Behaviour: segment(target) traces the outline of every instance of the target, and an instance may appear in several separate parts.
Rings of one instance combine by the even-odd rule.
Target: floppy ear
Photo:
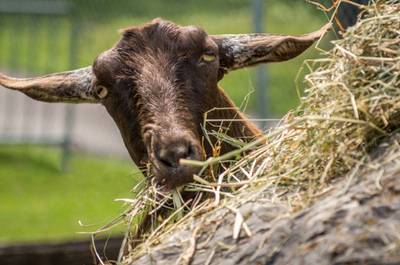
[[[92,66],[88,67],[66,72],[56,73],[40,77],[32,78],[15,78],[9,77],[0,73],[0,85],[10,89],[19,91],[36,100],[48,102],[84,103],[97,103],[104,94],[104,91],[98,91],[93,85],[94,76],[92,72]]]
[[[296,36],[274,35],[264,33],[220,35],[210,36],[217,44],[219,48],[220,63],[220,67],[223,72],[242,68],[255,65],[261,63],[276,62],[288,60],[297,56],[307,49],[327,31],[331,26],[331,24],[327,24],[319,30],[302,36]]]

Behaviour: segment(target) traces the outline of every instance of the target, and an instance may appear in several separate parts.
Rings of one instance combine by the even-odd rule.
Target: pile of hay
[[[304,63],[311,72],[305,78],[305,95],[301,100],[301,105],[295,110],[287,114],[278,126],[269,131],[263,138],[237,151],[196,164],[202,167],[203,175],[195,178],[196,182],[185,187],[184,191],[196,192],[196,197],[189,202],[185,202],[178,191],[168,194],[162,194],[152,185],[143,183],[136,188],[136,198],[123,200],[131,206],[123,216],[130,228],[124,246],[126,256],[121,254],[121,260],[128,263],[147,253],[161,240],[181,227],[190,227],[194,220],[199,220],[205,212],[216,212],[223,207],[234,213],[243,204],[256,198],[265,200],[266,203],[277,202],[289,208],[291,214],[312,204],[318,196],[328,191],[333,183],[350,171],[349,178],[355,175],[360,167],[366,164],[366,155],[381,140],[399,127],[400,93],[400,2],[395,0],[378,0],[372,2],[370,6],[364,7],[363,18],[343,35],[343,39],[333,42],[334,48],[326,53],[325,58]],[[241,230],[251,237],[251,232],[243,221],[246,217],[237,213],[232,237],[238,237]],[[209,174],[212,167],[222,162],[237,159],[237,161],[223,173],[213,177]],[[148,232],[140,239],[143,243],[136,245],[139,219],[145,219]],[[160,210],[164,207],[169,209],[170,215],[159,215]],[[249,155],[238,157],[241,152],[253,150]],[[192,226],[191,230],[196,236],[196,228]]]

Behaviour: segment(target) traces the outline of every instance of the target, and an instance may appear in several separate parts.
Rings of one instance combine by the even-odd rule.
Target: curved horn
[[[319,30],[302,36],[296,36],[274,35],[263,33],[244,34],[218,35],[211,36],[212,38],[217,44],[219,48],[220,62],[220,66],[224,72],[262,63],[284,61],[296,57],[308,48],[326,32],[331,26],[331,24],[327,24]]]
[[[92,86],[94,77],[91,66],[71,71],[52,74],[40,77],[30,78],[15,78],[9,77],[0,73],[0,85],[10,89],[19,91],[36,100],[48,102],[86,103],[96,103],[100,101]]]

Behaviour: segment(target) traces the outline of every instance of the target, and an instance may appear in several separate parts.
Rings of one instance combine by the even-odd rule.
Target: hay
[[[398,179],[400,172],[400,135],[396,134],[375,148],[371,156],[366,158],[369,168],[362,168],[356,172],[349,172],[348,179],[342,177],[330,186],[330,190],[311,205],[294,214],[290,210],[288,206],[276,199],[270,197],[274,192],[273,186],[259,191],[251,190],[243,191],[236,199],[224,201],[223,206],[189,219],[169,233],[161,236],[157,244],[146,249],[146,253],[132,261],[127,257],[126,262],[131,265],[156,264],[230,264],[234,265],[263,264],[285,265],[290,264],[318,264],[322,265],[339,264],[400,264],[400,187]]]
[[[236,216],[232,236],[237,237],[242,229],[249,237],[253,234],[246,225],[245,219],[237,209],[246,202],[258,197],[264,197],[267,202],[279,202],[290,208],[290,215],[310,205],[322,194],[328,191],[333,183],[349,172],[349,180],[356,174],[360,166],[367,166],[366,154],[383,138],[399,126],[400,88],[400,2],[393,0],[378,0],[365,7],[363,17],[354,27],[348,29],[341,40],[333,42],[334,48],[325,54],[325,58],[305,62],[304,68],[310,71],[305,80],[305,90],[299,107],[285,116],[277,127],[270,130],[264,137],[236,151],[203,162],[191,161],[182,162],[201,167],[202,176],[195,177],[195,182],[169,194],[162,193],[152,184],[144,184],[135,189],[136,195],[135,199],[123,200],[131,207],[125,214],[129,230],[126,243],[123,248],[129,254],[121,257],[127,263],[145,254],[164,237],[181,225],[190,226],[193,219],[199,220],[204,212],[215,212],[221,208],[226,208]],[[188,264],[195,248],[195,239],[180,260],[182,264]],[[225,166],[227,161],[236,161],[218,176],[213,169],[216,165]],[[189,200],[184,200],[180,195],[182,191],[196,194]],[[147,232],[137,238],[136,233],[141,233],[138,223],[145,226]],[[138,216],[144,216],[145,224],[138,221]],[[192,228],[192,238],[196,237],[196,228]],[[244,156],[239,156],[249,150],[253,151]],[[346,192],[349,187],[345,187],[342,192]],[[136,240],[143,243],[137,245]]]

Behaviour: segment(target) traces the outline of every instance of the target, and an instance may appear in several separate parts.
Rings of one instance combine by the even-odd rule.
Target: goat
[[[47,102],[88,103],[99,103],[104,105],[118,127],[132,160],[138,165],[150,163],[156,182],[168,189],[190,182],[196,169],[179,163],[180,159],[202,160],[212,155],[212,144],[202,142],[203,132],[201,125],[205,115],[210,109],[217,108],[222,110],[210,112],[208,118],[217,119],[239,119],[227,129],[227,135],[233,138],[243,138],[246,142],[263,134],[253,123],[246,121],[245,117],[218,85],[219,80],[230,71],[262,63],[284,61],[295,57],[307,49],[326,31],[327,27],[303,36],[290,36],[263,34],[209,35],[199,27],[191,26],[184,27],[161,19],[156,19],[144,25],[123,30],[121,39],[110,49],[100,54],[91,66],[71,71],[52,74],[34,78],[12,78],[0,73],[0,84],[7,88],[19,91],[36,100]],[[225,153],[235,148],[228,144],[222,144],[220,152]]]

